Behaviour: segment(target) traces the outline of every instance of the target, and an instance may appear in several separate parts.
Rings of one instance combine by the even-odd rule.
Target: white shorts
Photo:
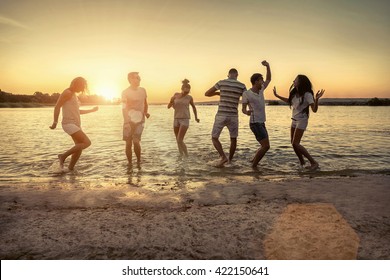
[[[176,127],[184,126],[189,127],[189,119],[174,119],[174,121],[173,126]]]
[[[308,125],[308,119],[303,119],[297,120],[293,119],[292,122],[291,127],[293,128],[297,128],[302,130],[306,130],[306,129]]]
[[[133,123],[129,122],[131,123],[125,124],[123,126],[123,140],[126,141],[130,141],[128,140],[134,141],[134,140],[139,142],[141,140],[141,136],[144,129],[144,122],[136,123],[137,124]]]
[[[238,116],[223,116],[215,115],[215,120],[212,131],[212,137],[215,138],[219,138],[220,135],[222,131],[225,126],[229,129],[230,138],[237,138],[238,134]]]
[[[80,130],[81,130],[81,128],[75,124],[68,123],[70,124],[62,124],[62,127],[63,129],[68,135],[72,135]]]

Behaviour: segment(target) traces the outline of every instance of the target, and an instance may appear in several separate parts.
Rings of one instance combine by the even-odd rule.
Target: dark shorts
[[[260,142],[262,140],[268,138],[268,133],[266,127],[264,123],[250,123],[250,128],[254,134],[257,140],[258,141]]]

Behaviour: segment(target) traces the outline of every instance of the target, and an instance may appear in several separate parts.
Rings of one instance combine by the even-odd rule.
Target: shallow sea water
[[[82,115],[82,128],[92,141],[92,146],[83,152],[74,172],[63,174],[55,174],[51,173],[57,162],[57,155],[72,147],[73,142],[60,126],[55,130],[48,129],[52,121],[53,108],[20,108],[0,109],[0,141],[1,145],[0,164],[0,186],[16,186],[20,184],[72,184],[77,183],[108,186],[115,184],[125,184],[157,190],[164,187],[181,188],[187,184],[194,186],[211,181],[223,182],[250,182],[266,180],[277,180],[305,176],[353,176],[359,174],[390,174],[390,111],[388,107],[373,107],[321,106],[317,114],[311,113],[308,130],[305,132],[302,143],[320,164],[320,170],[313,172],[303,172],[299,170],[298,160],[290,144],[290,135],[291,112],[288,106],[266,106],[267,120],[266,124],[270,139],[271,148],[256,170],[251,168],[249,161],[259,146],[249,127],[249,117],[239,113],[240,126],[237,149],[233,163],[223,168],[212,167],[218,156],[212,144],[210,136],[217,106],[209,105],[197,105],[200,122],[191,121],[185,140],[190,154],[189,158],[183,160],[179,158],[172,126],[173,120],[173,110],[168,110],[165,105],[150,105],[151,117],[146,122],[142,140],[142,164],[129,167],[124,152],[125,144],[122,140],[122,123],[121,106],[112,106],[101,106],[98,112]],[[220,138],[226,154],[229,148],[229,136],[226,128]]]

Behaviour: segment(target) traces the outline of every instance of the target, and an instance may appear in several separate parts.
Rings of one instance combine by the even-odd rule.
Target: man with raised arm
[[[250,128],[255,136],[257,141],[259,142],[260,146],[252,160],[252,167],[255,168],[268,150],[269,150],[270,146],[268,134],[265,124],[266,119],[265,108],[264,90],[267,88],[271,80],[271,73],[270,66],[268,62],[264,60],[262,63],[267,69],[266,80],[265,82],[261,73],[254,73],[251,77],[251,81],[252,87],[248,90],[243,93],[242,102],[242,112],[250,117]]]

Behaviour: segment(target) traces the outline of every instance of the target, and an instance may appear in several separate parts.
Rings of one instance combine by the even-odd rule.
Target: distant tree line
[[[23,95],[15,94],[4,92],[0,90],[0,103],[35,103],[47,105],[55,105],[61,93],[57,93],[47,94],[49,93],[36,92],[32,95]],[[78,96],[81,103],[84,104],[97,104],[95,105],[111,104],[111,102],[106,100],[104,97],[96,95],[90,95],[82,94]]]
[[[390,106],[390,99],[380,99],[376,97],[374,98],[373,98],[368,101],[368,105],[371,106]]]

